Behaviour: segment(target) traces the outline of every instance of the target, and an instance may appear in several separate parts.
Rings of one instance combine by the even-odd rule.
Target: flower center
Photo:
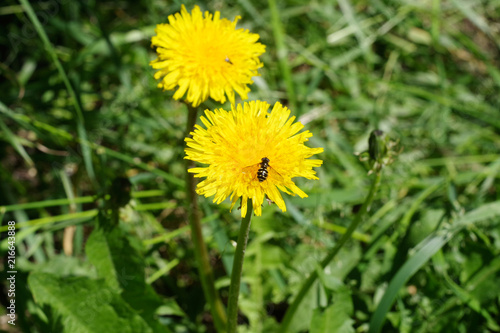
[[[228,45],[224,43],[226,40],[221,40],[221,36],[215,36],[205,31],[200,31],[198,38],[193,38],[191,46],[188,51],[192,60],[193,69],[197,69],[201,71],[202,75],[210,76],[221,72],[228,68],[227,66],[231,65],[231,61],[228,54]]]

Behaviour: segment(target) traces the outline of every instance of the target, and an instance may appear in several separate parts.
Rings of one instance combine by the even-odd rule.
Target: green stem
[[[229,291],[228,302],[228,328],[227,333],[235,333],[237,329],[238,303],[239,294],[242,272],[244,255],[249,235],[251,218],[253,212],[252,201],[248,199],[248,204],[246,216],[244,218],[240,227],[236,248],[233,261],[233,266]]]
[[[198,196],[196,192],[196,181],[192,173],[187,172],[187,189],[189,220],[191,229],[195,255],[203,290],[211,311],[217,332],[224,332],[227,320],[225,310],[222,302],[216,291],[213,274],[209,259],[207,248],[203,238],[201,222],[201,215],[198,203]],[[197,109],[188,105],[189,112],[187,126],[187,136],[194,128],[197,117]],[[193,161],[186,159],[186,168],[187,170],[195,166]]]
[[[353,221],[352,222],[346,232],[330,251],[320,264],[321,268],[324,269],[331,261],[350,238],[354,231],[355,231],[369,209],[381,180],[381,171],[376,172],[376,177],[372,185],[370,191],[363,205]],[[280,332],[287,332],[289,326],[299,306],[311,287],[318,277],[318,273],[315,269],[303,284],[297,295],[286,312],[282,322]]]

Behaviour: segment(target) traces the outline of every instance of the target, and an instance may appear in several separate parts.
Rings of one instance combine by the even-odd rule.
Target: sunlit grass
[[[240,287],[239,320],[240,332],[278,332],[285,315],[310,274],[317,276],[290,322],[290,332],[336,332],[340,326],[346,331],[377,332],[499,331],[499,258],[500,125],[498,28],[500,3],[459,0],[416,2],[338,0],[306,3],[278,2],[197,3],[202,10],[219,11],[225,17],[243,16],[238,24],[260,35],[260,41],[267,46],[260,75],[250,87],[249,99],[286,104],[313,135],[309,146],[324,148],[318,182],[295,181],[310,196],[304,199],[286,198],[286,213],[264,202],[261,217],[253,217]],[[153,332],[214,332],[214,325],[201,288],[189,232],[184,157],[187,106],[172,99],[173,93],[158,91],[149,62],[156,57],[150,43],[156,25],[181,8],[179,3],[146,1],[114,3],[58,2],[52,7],[34,2],[30,12],[27,0],[17,3],[10,0],[0,6],[4,36],[0,41],[6,52],[1,62],[0,141],[0,214],[2,218],[2,252],[6,258],[8,221],[16,221],[17,278],[24,291],[16,295],[19,328],[24,332],[64,331],[54,312],[90,331],[98,331],[99,319],[82,321],[111,303],[128,316],[125,324],[113,310],[107,321],[137,332],[148,326]],[[199,198],[203,230],[218,293],[227,305],[229,280],[242,213],[235,208],[229,213],[230,201],[215,205],[211,199]],[[367,150],[370,132],[380,128],[402,148],[392,163],[382,169],[380,186],[369,209],[349,240],[344,238],[367,198],[374,176],[357,154]],[[321,263],[333,247],[346,241],[323,270]],[[68,280],[81,288],[70,298],[65,287]],[[222,106],[209,100],[202,107],[211,110]],[[114,183],[117,178],[128,178],[131,185]],[[35,28],[33,14],[41,22]],[[63,299],[64,309],[54,304]]]

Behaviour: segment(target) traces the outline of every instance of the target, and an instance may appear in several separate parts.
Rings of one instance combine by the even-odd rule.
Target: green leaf
[[[85,276],[91,278],[95,278],[96,276],[95,271],[88,262],[82,263],[81,260],[76,257],[72,257],[62,254],[61,255],[57,255],[51,258],[46,262],[40,265],[35,265],[31,263],[30,268],[34,271],[48,273],[56,275],[60,277],[79,276]]]
[[[133,263],[133,252],[129,246],[127,240],[121,237],[120,229],[116,228],[107,234],[101,229],[95,229],[90,236],[87,242],[85,251],[89,260],[96,268],[100,277],[104,278],[109,286],[117,290],[121,290],[123,282],[127,280],[141,277],[144,279],[143,274],[137,275],[137,271],[138,265]],[[132,264],[125,269],[125,264]],[[129,274],[134,274],[129,277]]]
[[[158,296],[150,285],[146,283],[144,269],[144,259],[136,249],[131,246],[127,237],[120,228],[115,228],[110,231],[106,231],[101,228],[94,230],[87,242],[86,248],[86,252],[90,262],[96,267],[100,277],[104,278],[109,287],[117,291],[121,291],[123,299],[133,308],[137,310],[141,316],[151,327],[155,327],[155,331],[165,331],[165,328],[160,325],[155,317],[156,310],[163,304],[162,299]],[[105,218],[101,216],[101,223],[105,223]]]
[[[49,305],[62,320],[63,332],[74,333],[86,333],[105,332],[109,333],[144,332],[154,332],[140,316],[131,309],[129,305],[122,300],[113,288],[108,287],[104,280],[93,280],[83,277],[76,277],[62,278],[51,274],[35,272],[28,277],[28,284],[33,294],[36,303],[40,305]]]
[[[352,325],[354,322],[351,318],[354,311],[350,291],[339,278],[331,274],[327,274],[318,266],[317,268],[319,279],[322,284],[326,289],[327,293],[332,295],[332,305],[331,305],[325,309],[318,308],[314,311],[310,327],[312,332],[322,332],[347,333],[354,332]]]
[[[310,333],[351,333],[355,332],[353,325],[354,322],[346,311],[346,308],[352,308],[352,303],[349,296],[349,299],[342,298],[329,307],[325,310],[316,309],[313,315],[310,327]]]
[[[319,296],[318,296],[316,291],[317,281],[310,289],[302,301],[300,311],[297,311],[294,316],[289,327],[289,332],[301,332],[308,329],[310,324],[313,320],[315,311],[314,309],[317,305]]]

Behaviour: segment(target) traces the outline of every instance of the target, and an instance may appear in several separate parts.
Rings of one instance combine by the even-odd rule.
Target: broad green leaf
[[[132,247],[126,235],[118,227],[106,232],[103,228],[95,229],[89,238],[86,245],[86,252],[90,261],[97,269],[99,277],[104,278],[109,287],[121,292],[123,298],[132,308],[136,309],[147,323],[158,330],[161,328],[155,317],[156,310],[163,302],[150,285],[146,283],[144,269],[144,260],[135,248]],[[101,223],[105,222],[105,218],[101,216]]]
[[[355,331],[353,325],[354,321],[346,311],[347,308],[352,308],[352,304],[350,297],[347,299],[342,299],[336,302],[325,310],[315,309],[310,326],[310,333],[354,333]]]
[[[118,227],[109,232],[105,231],[101,228],[94,230],[87,241],[85,250],[90,262],[96,267],[99,275],[106,280],[109,286],[118,289],[125,289],[131,283],[138,284],[144,284],[145,278],[142,260],[136,251],[130,245],[126,237]]]
[[[62,325],[64,328],[63,333],[92,333],[99,332],[116,333],[153,332],[143,319],[125,302],[121,298],[115,290],[107,285],[104,280],[93,280],[83,277],[74,277],[62,278],[51,274],[34,272],[28,277],[28,284],[33,294],[35,300],[40,306],[47,305],[51,307],[57,316],[61,316]]]

